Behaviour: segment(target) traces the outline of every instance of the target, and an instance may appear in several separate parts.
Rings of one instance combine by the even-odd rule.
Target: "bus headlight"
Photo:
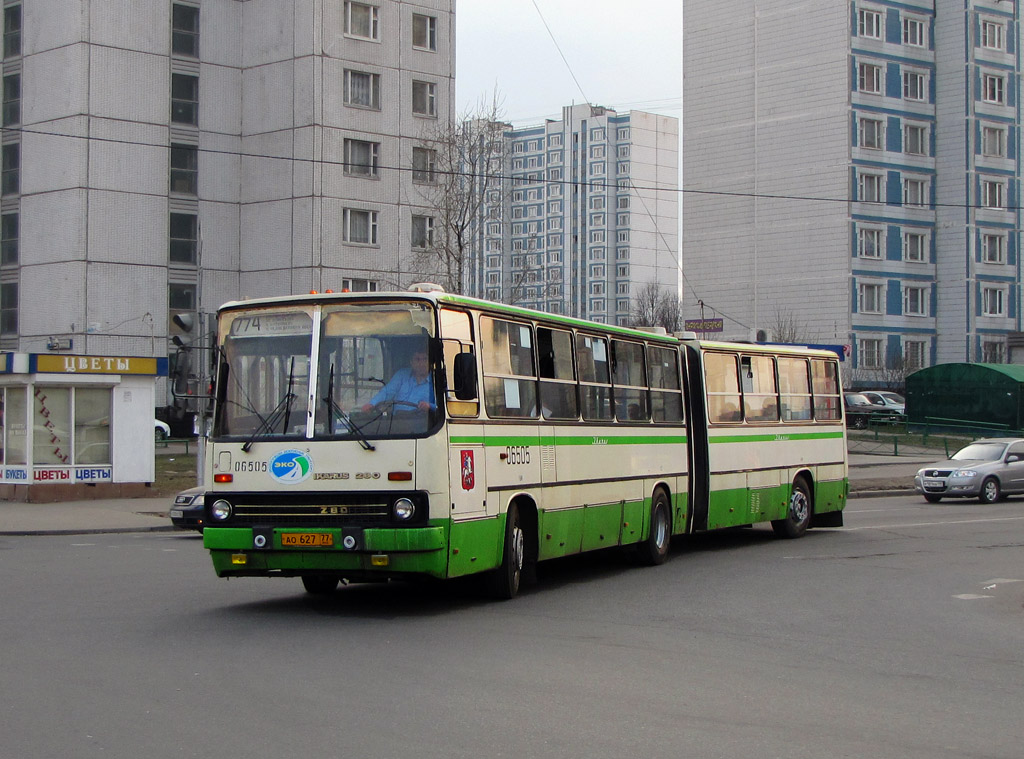
[[[231,504],[225,500],[220,499],[214,502],[211,506],[211,514],[212,518],[219,521],[223,521],[227,519],[231,516],[232,510]]]
[[[406,521],[412,518],[415,513],[415,505],[409,498],[399,498],[394,505],[394,514],[397,519]]]

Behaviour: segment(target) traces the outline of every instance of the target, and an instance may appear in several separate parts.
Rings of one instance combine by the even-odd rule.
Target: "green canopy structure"
[[[909,424],[940,427],[944,424],[952,426],[976,426],[994,430],[1020,430],[1024,428],[1024,365],[969,363],[947,363],[922,369],[906,377],[906,412]]]

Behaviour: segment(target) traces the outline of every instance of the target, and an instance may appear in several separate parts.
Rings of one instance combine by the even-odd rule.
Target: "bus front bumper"
[[[204,547],[209,551],[218,577],[263,576],[297,576],[313,574],[332,574],[350,579],[414,575],[446,578],[448,561],[446,527],[434,525],[420,528],[369,528],[357,530],[334,528],[299,528],[207,527],[203,534]]]

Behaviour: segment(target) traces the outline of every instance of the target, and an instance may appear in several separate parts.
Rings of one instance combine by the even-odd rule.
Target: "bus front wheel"
[[[639,558],[642,563],[651,566],[663,564],[667,560],[671,535],[671,521],[668,498],[663,490],[657,489],[652,497],[650,529],[647,538],[637,545]]]
[[[524,570],[526,539],[517,503],[512,503],[507,508],[501,566],[491,572],[490,587],[491,593],[495,598],[503,600],[514,598],[519,590]]]
[[[810,490],[804,478],[797,478],[793,484],[785,518],[772,521],[772,527],[778,537],[797,538],[803,535],[810,525],[812,513],[812,504]]]

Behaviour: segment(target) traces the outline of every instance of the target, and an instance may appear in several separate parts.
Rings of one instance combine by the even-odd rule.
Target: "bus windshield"
[[[433,305],[417,301],[358,301],[345,303],[233,311],[223,317],[219,328],[222,355],[214,436],[246,439],[250,443],[257,440],[308,437],[307,420],[313,416],[312,438],[356,439],[365,445],[368,437],[400,437],[425,434],[439,422],[432,337],[436,334]]]

